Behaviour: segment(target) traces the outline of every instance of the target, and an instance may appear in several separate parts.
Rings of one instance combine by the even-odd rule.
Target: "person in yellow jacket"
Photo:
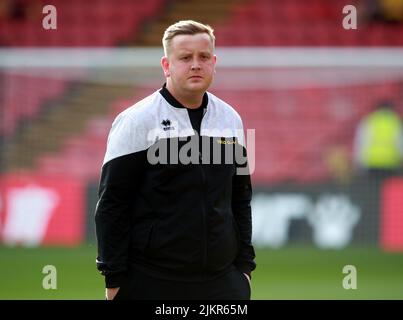
[[[398,172],[401,167],[403,156],[403,126],[399,115],[394,109],[393,104],[385,102],[380,104],[374,111],[361,120],[357,129],[354,144],[354,163],[358,169],[375,173],[379,173],[394,174]]]

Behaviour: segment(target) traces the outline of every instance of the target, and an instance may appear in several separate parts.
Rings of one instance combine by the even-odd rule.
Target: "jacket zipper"
[[[202,163],[203,159],[202,158],[202,154],[201,150],[202,144],[202,139],[201,132],[203,119],[207,110],[206,108],[206,112],[203,113],[202,119],[200,123],[199,142],[199,165],[201,173],[202,186],[203,198],[202,218],[203,245],[203,252],[202,271],[206,270],[207,262],[207,236],[208,238],[207,226],[206,205],[207,201],[206,192],[207,192],[206,187],[206,177],[204,169]]]
[[[204,271],[205,270],[207,263],[207,236],[208,236],[207,232],[207,228],[206,205],[206,192],[205,187],[206,179],[204,170],[201,164],[200,165],[202,181],[203,188],[202,189],[203,194],[203,198],[202,219],[202,223],[203,243],[203,261],[202,265]],[[199,155],[200,159],[200,163],[202,161],[201,152]]]

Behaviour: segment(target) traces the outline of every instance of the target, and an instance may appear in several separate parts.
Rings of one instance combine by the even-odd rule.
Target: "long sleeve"
[[[119,287],[126,271],[129,251],[130,239],[130,224],[133,214],[132,209],[137,189],[141,186],[143,170],[146,159],[146,151],[142,150],[135,150],[135,144],[131,141],[135,141],[136,137],[131,119],[127,117],[118,117],[115,121],[109,134],[107,150],[101,176],[99,188],[99,199],[96,207],[95,218],[97,242],[98,246],[97,267],[100,272],[105,276],[106,287],[110,288],[115,287]]]
[[[254,261],[255,256],[255,252],[251,242],[252,234],[251,200],[252,196],[252,189],[250,175],[246,170],[237,170],[236,174],[233,176],[232,199],[232,209],[238,228],[240,236],[240,248],[239,253],[235,261],[235,264],[239,270],[250,275],[251,271],[255,269],[256,265]],[[243,167],[243,169],[247,168],[247,161],[244,165],[238,166],[238,168]],[[242,151],[246,159],[246,149],[242,147]]]
[[[142,154],[130,154],[112,160],[103,166],[99,190],[99,200],[97,204],[95,216],[97,241],[98,247],[97,268],[105,276],[106,282],[106,287],[119,287],[126,268],[129,249],[130,233],[130,227],[132,200],[136,193],[136,188],[141,180]]]

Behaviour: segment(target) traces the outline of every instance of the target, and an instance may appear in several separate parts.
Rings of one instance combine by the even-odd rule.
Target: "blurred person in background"
[[[211,27],[189,20],[176,23],[167,28],[163,37],[164,56],[161,62],[166,81],[162,88],[123,112],[114,121],[108,138],[107,149],[102,170],[95,218],[98,247],[97,267],[105,277],[107,299],[238,299],[250,299],[250,276],[255,267],[255,255],[251,240],[251,199],[252,191],[247,162],[241,165],[234,161],[228,163],[222,158],[220,163],[211,162],[211,155],[204,152],[218,148],[223,155],[230,145],[245,153],[242,120],[232,107],[207,91],[213,79],[216,62],[214,51],[214,34]],[[150,163],[150,152],[157,144],[169,140],[168,163]],[[191,150],[192,162],[187,164],[171,160],[181,156],[181,148],[195,136],[203,152]],[[149,138],[149,133],[158,129],[158,138]],[[238,170],[242,166],[248,170],[241,175]],[[172,142],[179,143],[179,148],[175,151]],[[227,135],[217,133],[227,130]],[[162,143],[159,155],[163,153]]]
[[[368,23],[374,22],[393,23],[403,23],[403,0],[365,0],[359,3],[360,12],[360,16],[362,16],[364,21]]]
[[[23,22],[26,20],[36,21],[37,19],[42,17],[42,6],[40,1],[26,0],[0,0],[0,22],[2,19],[17,22]]]
[[[396,175],[400,170],[402,166],[403,152],[403,128],[399,114],[395,111],[392,103],[388,102],[379,103],[375,110],[363,118],[358,125],[355,136],[353,156],[355,166],[359,172],[365,172],[372,176],[385,177]]]

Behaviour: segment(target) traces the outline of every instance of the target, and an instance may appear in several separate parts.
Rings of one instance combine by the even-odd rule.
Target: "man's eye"
[[[179,59],[184,60],[189,60],[189,58],[187,55],[186,57],[182,57]]]

